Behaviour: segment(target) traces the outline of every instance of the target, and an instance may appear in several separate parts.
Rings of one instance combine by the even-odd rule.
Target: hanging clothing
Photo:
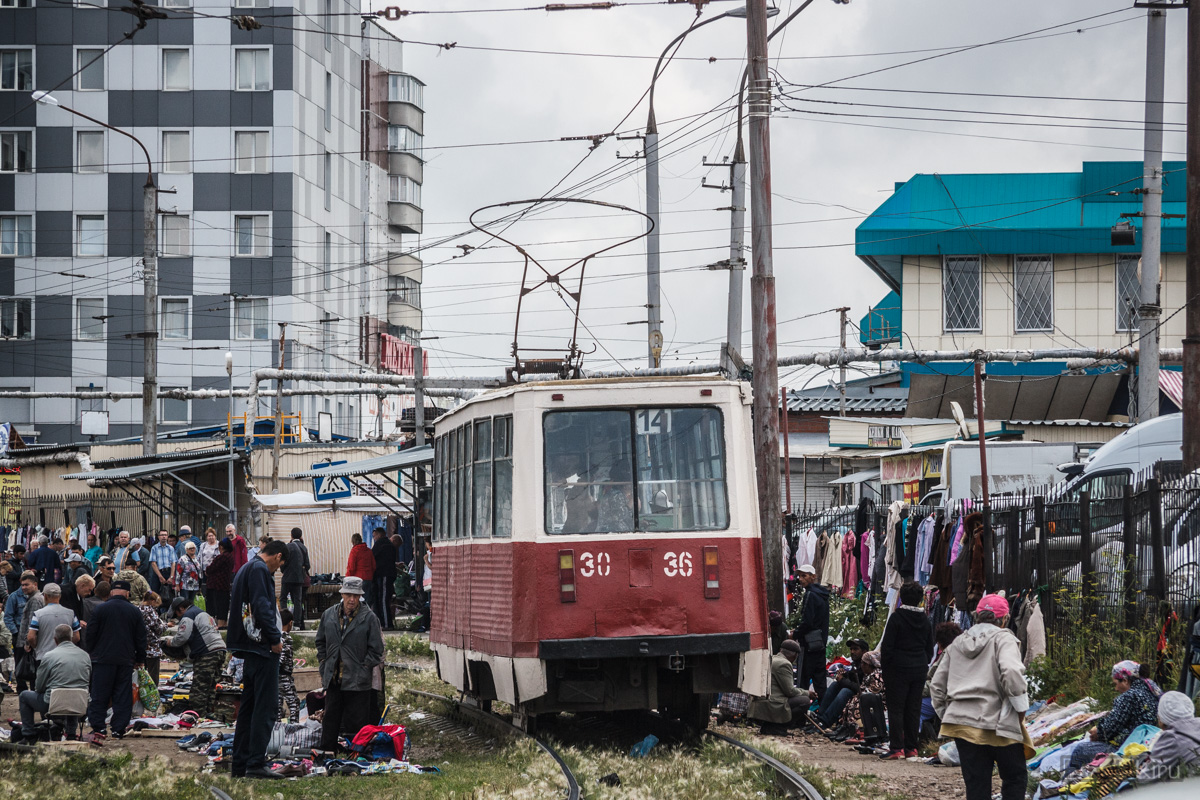
[[[951,541],[954,534],[955,525],[952,520],[950,524],[942,524],[938,530],[937,538],[930,558],[931,570],[929,577],[929,583],[937,587],[943,603],[948,603],[952,593],[951,583],[950,558]]]
[[[815,566],[816,552],[818,538],[814,529],[809,528],[798,535],[795,563],[797,569],[806,564]]]
[[[960,554],[963,546],[965,537],[964,518],[960,517],[956,526],[953,532],[949,554],[948,564],[954,563]]]
[[[824,585],[830,586],[832,591],[836,592],[842,585],[842,546],[843,534],[835,532],[828,537],[822,572],[819,577],[819,582]]]
[[[917,535],[916,556],[916,579],[924,586],[927,582],[932,570],[931,560],[932,550],[937,530],[937,514],[931,514],[920,522]]]
[[[854,532],[848,531],[843,535],[841,550],[842,572],[842,597],[854,598],[857,582],[857,578],[856,539]]]
[[[1029,615],[1026,630],[1026,645],[1024,661],[1027,667],[1033,659],[1047,655],[1047,642],[1044,618],[1038,601],[1031,597],[1025,605],[1032,607],[1032,611]]]
[[[895,501],[889,506],[888,519],[888,526],[885,544],[885,561],[886,571],[884,586],[889,589],[898,589],[903,583],[900,572],[903,557],[904,535],[904,523],[907,519],[908,504],[902,501]]]
[[[828,550],[829,537],[827,533],[822,531],[817,539],[814,556],[814,560],[811,562],[819,581],[823,573],[823,569],[827,548]]]
[[[898,572],[903,580],[913,580],[916,572],[916,558],[918,521],[907,516],[902,520],[901,537],[900,542],[902,546],[902,556],[899,560]]]
[[[875,535],[873,530],[869,529],[860,535],[858,564],[859,566],[859,574],[864,587],[869,590],[871,583],[871,569],[874,559],[874,543]]]

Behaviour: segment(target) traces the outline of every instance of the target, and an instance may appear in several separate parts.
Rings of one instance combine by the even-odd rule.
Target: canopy
[[[342,477],[390,472],[433,463],[433,446],[425,445],[378,457],[332,466],[325,466],[290,474],[289,478]]]

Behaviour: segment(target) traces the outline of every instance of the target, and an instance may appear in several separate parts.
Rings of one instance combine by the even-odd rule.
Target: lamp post
[[[132,134],[62,104],[47,91],[35,91],[32,96],[39,105],[59,107],[68,112],[133,140],[141,149],[146,158],[147,170],[143,206],[144,329],[142,333],[144,364],[142,400],[143,428],[143,456],[155,456],[157,449],[157,342],[158,335],[157,312],[157,192],[151,159],[145,145]]]
[[[228,435],[229,457],[227,475],[227,504],[230,524],[237,525],[237,513],[234,480],[234,443],[233,420],[234,409],[233,362],[233,352],[225,352],[225,365],[228,378],[229,395],[228,424]]]

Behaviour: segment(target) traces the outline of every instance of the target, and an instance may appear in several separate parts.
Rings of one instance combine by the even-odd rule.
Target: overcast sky
[[[854,87],[1141,100],[1144,90],[1146,15],[1128,0],[1007,0],[1001,3],[959,0],[855,0],[849,5],[817,0],[771,42],[772,68],[790,84],[837,83],[821,89],[788,89],[793,108],[894,118],[820,116],[779,109],[772,117],[774,256],[781,356],[837,346],[837,314],[820,312],[846,304],[855,323],[888,289],[853,253],[854,228],[900,182],[917,173],[1077,171],[1084,160],[1142,160],[1140,130],[1099,130],[1098,126],[1135,128],[1144,111],[1139,103],[1016,99],[863,91]],[[545,196],[588,152],[588,141],[457,147],[640,130],[646,125],[645,101],[620,123],[645,91],[658,53],[695,18],[688,5],[636,5],[601,11],[418,14],[388,25],[402,40],[459,44],[452,50],[409,44],[404,68],[425,82],[424,284],[425,332],[432,370],[439,374],[499,374],[510,360],[522,260],[516,251],[477,232],[434,247],[443,238],[469,230],[468,216],[483,205]],[[722,19],[690,35],[659,81],[655,102],[661,137],[664,366],[714,360],[725,330],[728,272],[703,269],[729,254],[729,193],[700,187],[729,180],[729,169],[702,165],[733,155],[733,95],[744,63],[745,27],[740,19]],[[645,318],[645,251],[643,239],[590,262],[584,285],[581,342],[591,368],[646,365],[646,331]],[[504,234],[555,269],[645,229],[644,217],[567,204],[528,215]],[[617,160],[640,150],[640,141],[606,140],[557,189],[581,184],[572,195],[645,209],[643,160]],[[527,297],[521,328],[522,347],[566,348],[572,316],[563,303],[545,290]],[[1167,100],[1184,99],[1185,11],[1168,14]],[[418,10],[461,10],[529,5],[521,0],[412,0],[403,7]],[[923,111],[911,107],[1084,117],[1060,120]],[[635,56],[622,58],[473,50],[468,47]],[[1183,158],[1183,133],[1166,134],[1166,159]],[[829,378],[801,371],[784,378],[792,387]],[[713,1],[702,19],[740,5]],[[817,100],[907,106],[902,108],[831,105]],[[744,344],[749,349],[749,282],[747,273]],[[1183,121],[1182,106],[1168,106],[1167,120]],[[779,0],[782,18],[802,0]],[[952,51],[1009,37],[1018,41]],[[510,209],[483,212],[481,219],[497,219]],[[987,124],[941,121],[949,118],[990,120]],[[462,256],[461,244],[486,247]]]

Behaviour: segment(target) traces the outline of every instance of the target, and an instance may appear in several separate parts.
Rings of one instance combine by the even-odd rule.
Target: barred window
[[[982,330],[981,319],[981,259],[977,256],[950,256],[944,258],[943,271],[943,314],[945,331],[978,331]]]
[[[1134,331],[1138,329],[1140,320],[1138,309],[1140,302],[1139,255],[1118,255],[1116,266],[1116,328],[1118,332]]]
[[[1016,256],[1014,263],[1013,283],[1014,287],[1015,327],[1016,332],[1048,331],[1053,330],[1053,256],[1043,256]]]

